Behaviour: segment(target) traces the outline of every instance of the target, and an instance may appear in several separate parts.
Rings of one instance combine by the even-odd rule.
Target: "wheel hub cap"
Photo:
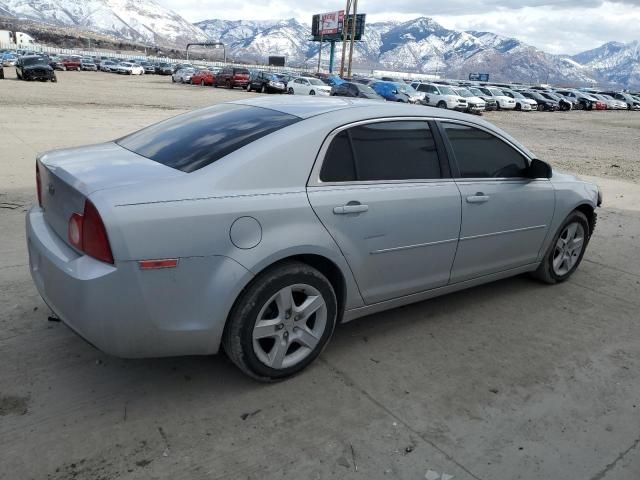
[[[552,263],[554,273],[559,276],[563,276],[571,271],[578,261],[584,247],[585,235],[585,231],[582,225],[576,221],[566,226],[558,238],[554,251]]]
[[[252,334],[254,352],[259,360],[266,365],[275,369],[289,368],[301,362],[313,351],[320,341],[327,325],[327,306],[320,292],[312,286],[303,284],[297,284],[290,286],[284,287],[269,299],[261,309],[254,327]]]

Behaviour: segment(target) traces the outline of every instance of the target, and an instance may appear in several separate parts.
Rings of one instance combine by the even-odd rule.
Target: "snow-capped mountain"
[[[354,66],[361,69],[381,69],[439,74],[463,79],[471,72],[489,73],[494,81],[548,82],[571,85],[605,82],[631,87],[640,87],[640,41],[624,44],[612,42],[596,49],[573,56],[552,55],[514,39],[487,32],[449,30],[428,17],[421,17],[405,22],[384,22],[367,24],[363,41],[355,43]],[[178,14],[161,6],[155,0],[0,0],[0,15],[20,17],[52,24],[88,29],[129,41],[162,46],[183,46],[188,42],[212,40],[225,42],[228,58],[263,63],[269,55],[285,55],[289,65],[312,67],[316,61],[320,44],[308,41],[311,27],[294,19],[263,21],[241,20],[237,21],[209,20],[191,24]],[[323,44],[323,59],[328,60],[329,44]],[[336,60],[340,60],[342,44],[337,43]]]
[[[40,21],[57,25],[80,27],[102,33],[113,35],[121,39],[149,44],[168,45],[183,44],[190,41],[204,41],[207,37],[203,32],[176,13],[163,7],[153,0],[0,0],[0,12],[6,15]]]
[[[471,72],[488,72],[497,81],[552,82],[566,84],[587,84],[595,82],[589,70],[570,58],[548,54],[512,38],[508,38],[487,32],[449,30],[428,17],[421,17],[410,21],[373,23],[366,26],[364,40],[356,44],[354,55],[354,65],[362,68],[435,73],[464,78]],[[264,22],[212,20],[196,23],[210,37],[225,42],[232,56],[238,59],[264,61],[268,55],[279,54],[287,56],[290,64],[315,64],[319,44],[306,41],[310,34],[310,27],[293,19],[281,21]],[[341,47],[338,43],[336,57],[340,59]],[[323,55],[329,51],[326,44],[323,49]]]
[[[595,49],[581,53],[572,57],[573,60],[596,72],[600,78],[612,83],[630,86],[640,86],[640,41],[635,41],[627,44],[616,42],[609,42]]]

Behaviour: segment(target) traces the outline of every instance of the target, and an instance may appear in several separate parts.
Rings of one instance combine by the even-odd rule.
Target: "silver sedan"
[[[38,203],[27,213],[26,226],[31,275],[43,299],[64,323],[101,350],[124,358],[218,353],[221,348],[245,373],[259,380],[278,380],[302,370],[322,352],[337,323],[526,272],[550,284],[568,280],[580,263],[596,223],[596,209],[601,203],[599,187],[555,171],[507,134],[479,118],[439,109],[346,98],[258,97],[206,108],[161,122],[110,143],[45,153],[36,160]]]

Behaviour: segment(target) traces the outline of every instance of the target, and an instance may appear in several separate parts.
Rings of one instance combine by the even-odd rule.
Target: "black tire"
[[[175,83],[176,83],[176,81],[174,77],[172,75],[172,82]]]
[[[517,111],[521,111],[522,109],[522,107],[520,103],[516,103],[516,105],[515,110]]]
[[[247,84],[246,89],[246,90],[248,93],[251,92],[252,88],[251,89],[251,84]]]
[[[316,92],[313,90],[312,89],[309,93],[309,95],[316,95]]]
[[[292,261],[287,261],[270,268],[258,275],[237,299],[228,319],[223,336],[223,347],[227,355],[246,375],[263,382],[274,382],[297,374],[309,365],[322,351],[331,337],[335,328],[337,316],[337,301],[332,285],[323,274],[306,264]],[[298,363],[287,368],[275,369],[260,361],[254,350],[253,343],[253,329],[261,310],[271,297],[284,287],[302,283],[312,286],[320,292],[327,307],[327,319],[324,331],[317,345],[307,356]]]
[[[564,282],[573,274],[580,264],[588,245],[591,235],[591,228],[588,219],[582,212],[575,210],[563,222],[554,236],[552,241],[540,265],[536,271],[531,273],[533,277],[547,284],[554,284]],[[582,250],[575,265],[564,275],[557,275],[553,269],[553,256],[556,249],[556,245],[561,234],[566,226],[574,222],[579,222],[582,226],[585,233],[585,237]]]
[[[502,109],[498,101],[496,104],[496,109],[497,111],[501,111]]]
[[[226,83],[226,87],[229,89],[233,89],[233,86],[230,80],[227,80]]]
[[[445,101],[441,101],[436,104],[436,106],[437,108],[446,109],[448,108],[446,103]]]
[[[57,83],[57,77],[54,73],[50,79],[52,83]]]
[[[287,93],[290,95],[294,95],[294,91],[293,88],[289,87]]]
[[[264,94],[266,93],[266,89],[263,83],[261,86],[260,93]]]

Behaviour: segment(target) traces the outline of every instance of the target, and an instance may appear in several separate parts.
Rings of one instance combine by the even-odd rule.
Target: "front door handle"
[[[471,203],[475,204],[484,203],[488,201],[489,201],[490,197],[482,192],[477,192],[476,194],[471,196],[467,196],[466,199],[467,203]]]
[[[343,214],[363,213],[368,211],[368,205],[361,204],[358,202],[350,202],[343,206],[334,207],[333,213],[338,215]]]

